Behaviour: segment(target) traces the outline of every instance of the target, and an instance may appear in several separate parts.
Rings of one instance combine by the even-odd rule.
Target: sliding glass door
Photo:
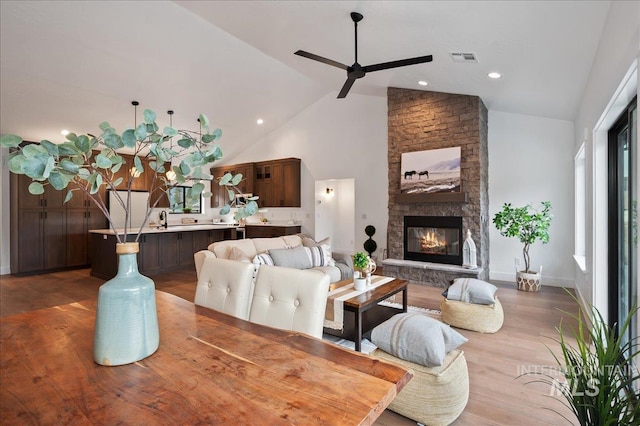
[[[636,154],[637,144],[637,100],[634,99],[609,132],[609,323],[613,325],[622,323],[634,302],[637,301],[638,272],[637,257],[637,172],[634,159]],[[637,335],[636,323],[634,320],[631,327],[624,336],[625,340]]]

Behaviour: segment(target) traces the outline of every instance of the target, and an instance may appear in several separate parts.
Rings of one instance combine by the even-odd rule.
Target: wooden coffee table
[[[371,330],[375,327],[398,313],[407,312],[407,289],[408,281],[396,278],[389,282],[346,300],[343,302],[344,318],[344,325],[342,331],[324,327],[324,332],[328,334],[355,341],[355,351],[361,351],[361,342],[364,334]],[[377,305],[378,303],[400,292],[403,292],[402,303],[402,309],[386,306]],[[352,281],[352,279],[341,281],[331,284],[329,291],[344,285]]]

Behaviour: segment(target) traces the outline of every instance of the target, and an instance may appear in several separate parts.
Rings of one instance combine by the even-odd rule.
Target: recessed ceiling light
[[[428,84],[428,82],[423,80],[419,81],[418,80],[418,84],[422,86],[427,86]]]
[[[501,74],[497,72],[490,72],[488,75],[488,77],[493,79],[497,79],[501,78]]]
[[[70,133],[69,131],[65,129],[66,130],[62,130],[61,133],[64,136],[68,135]]]
[[[260,118],[258,119],[257,120],[257,124],[260,125],[264,123],[264,120]]]

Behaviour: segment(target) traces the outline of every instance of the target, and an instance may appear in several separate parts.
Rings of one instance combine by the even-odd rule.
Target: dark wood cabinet
[[[255,225],[250,225],[246,224],[245,227],[245,238],[269,238],[282,236],[287,235],[293,235],[297,234],[301,232],[301,226],[297,226]]]
[[[216,180],[228,172],[233,174],[242,173],[245,178],[238,186],[241,192],[253,194],[259,196],[258,203],[260,207],[301,207],[300,186],[301,159],[296,158],[281,159],[252,163],[247,163],[210,169],[214,179],[212,186],[212,192],[211,207],[221,208],[228,200],[226,187],[219,187]]]
[[[210,243],[228,239],[230,229],[212,229],[213,230],[179,231],[180,230],[144,234],[139,238],[140,248],[138,255],[138,269],[143,275],[152,276],[188,267],[194,267],[194,253],[207,248]],[[109,279],[115,276],[117,271],[117,256],[115,252],[116,239],[114,235],[97,233],[91,233],[92,250],[96,259],[92,264],[91,275],[104,279]],[[129,240],[133,241],[136,236],[130,235]]]
[[[23,175],[11,174],[11,272],[17,274],[24,274],[50,271],[64,268],[85,266],[90,263],[90,241],[88,230],[105,228],[106,220],[101,211],[94,205],[89,197],[79,191],[73,191],[74,197],[64,205],[66,190],[58,191],[46,184],[44,194],[37,196],[31,195],[28,190],[31,179]],[[104,197],[104,190],[99,194]]]
[[[212,197],[211,198],[211,207],[220,208],[229,202],[227,187],[218,184],[220,178],[227,173],[231,173],[233,175],[242,174],[243,178],[241,182],[237,186],[241,193],[246,194],[254,192],[255,171],[254,163],[245,163],[235,165],[216,168],[211,168],[211,173],[214,177],[211,186]]]

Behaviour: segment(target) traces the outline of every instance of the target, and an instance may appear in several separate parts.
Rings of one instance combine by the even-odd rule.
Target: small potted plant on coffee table
[[[363,290],[366,286],[366,278],[364,274],[369,264],[369,258],[367,254],[363,252],[357,252],[353,254],[354,277],[354,285],[356,290]]]
[[[518,290],[529,291],[539,291],[540,287],[541,274],[542,266],[539,272],[531,270],[529,251],[530,246],[538,240],[545,244],[549,242],[549,229],[552,217],[551,212],[551,203],[548,201],[543,201],[541,210],[534,209],[530,204],[523,207],[512,207],[510,203],[505,203],[501,211],[495,214],[493,222],[502,236],[509,237],[517,237],[523,245],[523,254],[525,265],[525,269],[520,271],[516,271],[516,278]]]

